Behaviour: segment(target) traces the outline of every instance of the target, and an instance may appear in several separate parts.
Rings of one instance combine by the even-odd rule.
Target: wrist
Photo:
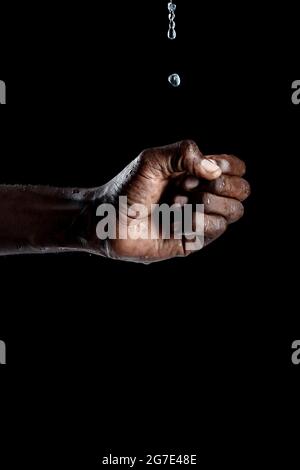
[[[90,200],[89,190],[78,188],[60,188],[36,186],[32,187],[25,187],[26,197],[25,212],[27,212],[26,219],[26,225],[31,227],[24,244],[24,252],[46,252],[51,253],[73,251],[83,251],[87,244],[86,236],[87,230],[86,221],[88,218],[89,198]]]
[[[85,198],[88,202],[85,209],[82,210],[80,226],[84,227],[86,244],[82,246],[82,250],[94,254],[109,257],[109,253],[107,240],[103,240],[97,237],[97,225],[99,221],[99,217],[97,217],[97,208],[102,204],[112,203],[111,196],[110,185],[109,183],[99,187],[87,190]]]

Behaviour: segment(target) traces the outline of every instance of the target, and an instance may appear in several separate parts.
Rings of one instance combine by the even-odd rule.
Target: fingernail
[[[195,177],[190,176],[186,178],[184,182],[184,189],[189,190],[190,190],[194,189],[198,187],[200,183],[200,181],[199,179]]]
[[[208,159],[203,159],[201,163],[202,166],[206,171],[211,172],[215,172],[220,169],[216,162],[214,160]]]

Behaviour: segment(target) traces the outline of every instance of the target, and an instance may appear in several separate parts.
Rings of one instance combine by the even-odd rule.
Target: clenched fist
[[[245,164],[235,156],[229,155],[217,155],[203,156],[194,141],[183,141],[169,146],[145,150],[118,175],[106,185],[98,189],[98,200],[109,202],[119,209],[117,213],[117,228],[114,237],[108,238],[103,242],[102,253],[112,258],[141,262],[148,262],[159,261],[179,256],[186,256],[192,252],[190,240],[191,233],[183,233],[181,239],[175,238],[174,224],[169,237],[165,237],[162,229],[158,226],[153,238],[153,225],[151,221],[155,205],[162,204],[184,206],[191,203],[196,208],[196,204],[204,204],[204,210],[203,223],[199,225],[204,232],[204,246],[215,240],[224,233],[228,225],[239,220],[243,216],[244,208],[242,202],[250,195],[250,187],[247,181],[242,178],[245,173]],[[194,210],[192,214],[193,235],[197,235],[197,225],[198,211]],[[120,196],[126,198],[129,209],[120,207]],[[124,236],[133,225],[135,234],[142,234],[145,236]],[[93,246],[97,253],[97,242],[95,238]],[[150,234],[150,225],[152,230]]]

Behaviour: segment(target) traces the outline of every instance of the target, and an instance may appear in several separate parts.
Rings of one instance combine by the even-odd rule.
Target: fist
[[[157,227],[155,237],[150,236],[149,221],[152,215],[154,206],[164,204],[183,208],[188,204],[192,204],[192,227],[196,230],[199,213],[197,209],[201,203],[205,213],[201,215],[203,239],[202,248],[215,240],[225,232],[229,224],[236,222],[244,215],[243,201],[250,195],[250,185],[243,177],[246,170],[245,163],[233,155],[214,155],[204,156],[193,141],[183,141],[164,147],[145,150],[118,175],[101,189],[104,199],[117,207],[118,227],[115,239],[106,239],[105,244],[105,254],[112,258],[147,263],[182,256],[186,256],[192,252],[189,241],[192,233],[183,233],[180,239],[174,236],[175,223],[171,226],[170,237],[165,237],[161,228]],[[148,210],[124,211],[119,204],[120,196],[126,197],[128,207],[142,207]],[[145,236],[125,237],[121,236],[121,234],[134,224],[134,232]]]

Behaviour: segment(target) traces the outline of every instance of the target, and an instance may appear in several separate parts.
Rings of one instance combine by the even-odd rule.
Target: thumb
[[[158,148],[152,155],[160,166],[164,176],[169,177],[173,176],[179,173],[187,173],[198,178],[203,178],[207,180],[213,180],[217,178],[222,174],[222,170],[214,160],[204,157],[195,142],[190,140],[186,140],[164,147]]]

